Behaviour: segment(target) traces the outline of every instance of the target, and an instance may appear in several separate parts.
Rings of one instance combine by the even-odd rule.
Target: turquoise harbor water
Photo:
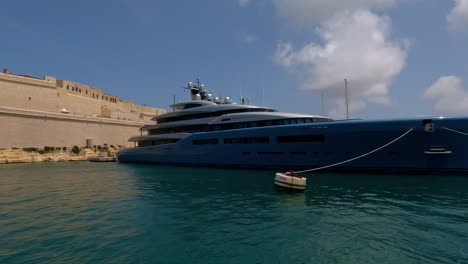
[[[106,163],[71,162],[67,163],[15,164],[0,166],[0,263],[417,263],[468,263],[468,176],[375,175],[321,173],[309,176],[309,186],[305,193],[279,193],[272,187],[274,171],[258,171],[176,167]]]

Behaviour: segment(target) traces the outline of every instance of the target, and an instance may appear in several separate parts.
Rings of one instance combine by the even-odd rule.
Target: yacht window
[[[149,131],[149,135],[165,134],[172,133],[181,133],[185,132],[190,133],[202,132],[213,131],[221,131],[226,130],[247,128],[268,126],[287,125],[291,123],[295,124],[296,122],[302,124],[301,122],[309,123],[314,122],[319,122],[330,121],[330,119],[324,118],[307,118],[303,119],[294,119],[296,120],[288,119],[282,119],[263,121],[249,122],[229,123],[225,124],[207,125],[198,125],[184,126],[172,128],[161,128],[153,129]],[[309,140],[304,142],[310,142]]]
[[[267,122],[265,121],[256,121],[255,123],[255,127],[260,127],[267,126]]]
[[[166,144],[175,143],[179,141],[181,139],[164,139],[162,140],[153,140],[152,143],[154,145],[159,145]]]
[[[235,123],[234,125],[234,129],[236,129],[245,128],[245,126],[246,128],[245,123]]]
[[[324,140],[324,136],[322,135],[297,135],[295,136],[278,136],[277,138],[277,142],[280,143],[289,143],[308,142],[323,142]]]
[[[213,131],[217,131],[222,130],[222,126],[220,125],[215,125],[210,127],[212,128],[209,130]]]
[[[192,141],[193,143],[193,144],[197,145],[210,144],[218,144],[218,139],[197,139]]]
[[[326,118],[314,118],[314,122],[327,122],[332,121],[332,119]]]
[[[225,138],[224,140],[224,144],[239,144],[258,143],[269,143],[269,137],[244,137],[240,138]]]
[[[160,140],[147,140],[139,141],[138,144],[139,147],[143,147],[159,145],[166,144],[175,143],[179,141],[181,139],[162,139]]]
[[[220,116],[226,114],[236,113],[253,112],[276,112],[276,110],[265,108],[245,108],[241,109],[234,109],[226,110],[215,112],[204,113],[200,113],[188,115],[172,117],[158,119],[158,123],[162,123],[178,121],[179,121],[202,118]]]

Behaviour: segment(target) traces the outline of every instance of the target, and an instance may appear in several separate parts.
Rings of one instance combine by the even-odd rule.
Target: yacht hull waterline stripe
[[[297,174],[303,173],[316,171],[341,165],[367,156],[376,152],[398,141],[407,135],[415,129],[413,128],[412,128],[407,131],[398,137],[382,146],[364,154],[354,158],[340,162],[328,165],[322,167],[305,170],[294,172]]]

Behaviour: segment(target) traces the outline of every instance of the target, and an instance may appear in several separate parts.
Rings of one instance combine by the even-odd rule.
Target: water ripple
[[[155,263],[439,263],[468,263],[468,177],[447,176],[314,174],[309,176],[310,185],[305,193],[283,193],[275,191],[272,185],[274,172],[128,165],[122,164],[96,164],[79,162],[75,163],[9,165],[0,167],[0,245],[0,263],[89,263]]]

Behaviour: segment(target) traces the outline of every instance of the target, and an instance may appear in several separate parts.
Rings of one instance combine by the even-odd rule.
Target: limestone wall
[[[152,117],[165,113],[163,109],[141,106],[132,101],[122,100],[97,88],[65,80],[58,80],[54,77],[46,76],[42,79],[30,76],[14,74],[5,69],[0,75],[0,148],[16,148],[33,147],[42,148],[46,146],[60,147],[87,146],[87,140],[91,140],[93,145],[116,145],[129,146],[128,138],[139,134],[139,128],[150,121]],[[65,109],[70,113],[66,114],[61,113],[61,109]]]
[[[0,107],[0,148],[14,148],[32,147],[43,148],[44,146],[65,147],[71,147],[75,145],[82,147],[86,145],[88,139],[92,139],[92,145],[114,145],[131,146],[127,139],[132,136],[139,135],[139,128],[145,123],[137,122],[124,121],[101,118],[87,117],[56,113],[15,109]]]
[[[43,80],[37,80],[35,79],[17,76],[11,76],[0,73],[0,106],[28,109],[33,109],[43,111],[47,111],[56,112],[59,106],[58,101],[59,96],[56,88],[55,83]]]
[[[10,73],[0,73],[0,106],[30,110],[53,112],[58,113],[64,108],[74,114],[89,116],[103,117],[146,122],[150,122],[152,117],[165,113],[164,109],[142,106],[138,105],[134,102],[120,99],[116,96],[103,92],[101,89],[65,80],[58,80],[54,77],[46,76],[42,79],[31,77],[26,77]]]

